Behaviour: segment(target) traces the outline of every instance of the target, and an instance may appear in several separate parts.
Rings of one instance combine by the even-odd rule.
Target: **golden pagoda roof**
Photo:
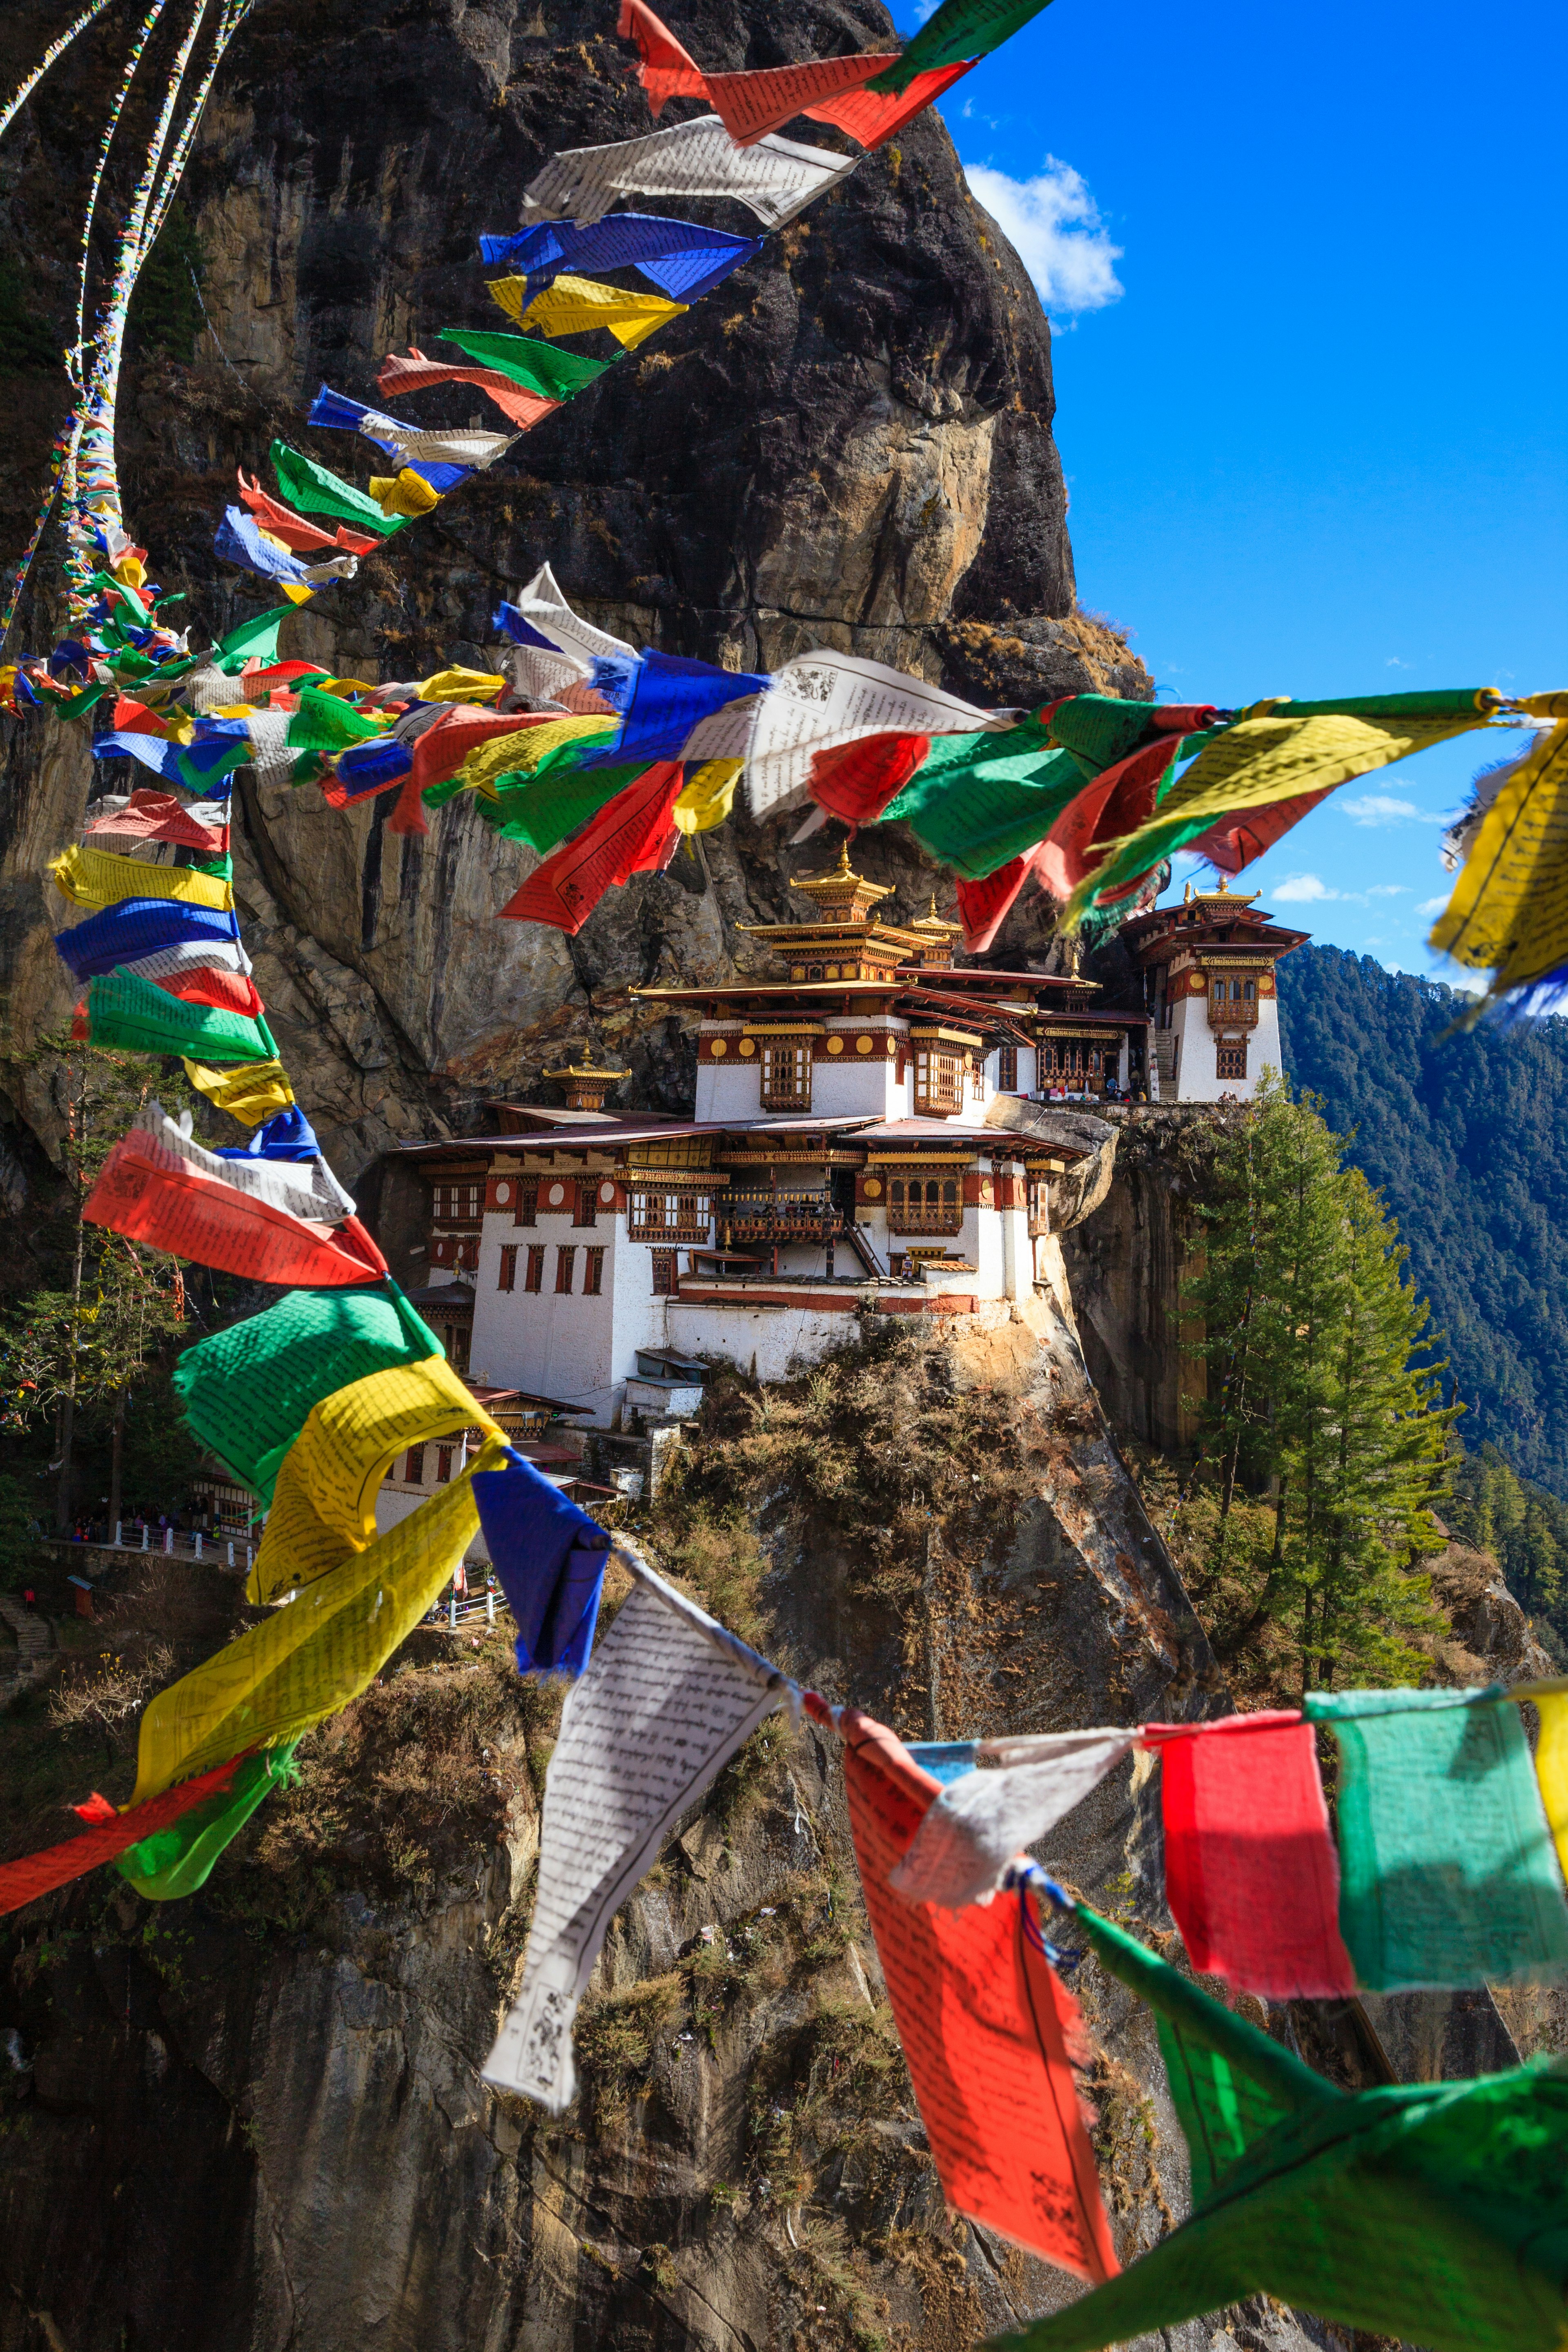
[[[963,933],[963,924],[944,921],[938,914],[934,889],[931,893],[927,913],[907,926],[911,930],[935,939],[961,937]]]
[[[847,839],[841,846],[838,866],[821,876],[792,877],[790,887],[814,899],[826,919],[836,923],[861,922],[874,906],[893,894],[892,886],[878,886],[851,869]]]
[[[584,1045],[583,1062],[579,1064],[567,1063],[558,1068],[543,1070],[542,1075],[545,1079],[563,1082],[584,1081],[596,1082],[608,1087],[630,1076],[630,1071],[595,1063],[591,1041]]]
[[[1228,890],[1226,878],[1221,874],[1217,888],[1213,890],[1194,890],[1190,880],[1185,887],[1183,905],[1224,903],[1226,908],[1241,908],[1254,905],[1261,893],[1234,894]]]

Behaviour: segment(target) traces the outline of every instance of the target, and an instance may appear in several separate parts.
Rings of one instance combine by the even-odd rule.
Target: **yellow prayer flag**
[[[416,517],[431,510],[439,501],[439,496],[419,474],[405,467],[394,478],[372,477],[368,485],[369,494],[388,516]]]
[[[510,290],[506,300],[493,285],[491,289],[501,308],[525,326],[553,339],[605,327],[626,350],[634,348],[668,320],[684,313],[689,306],[659,296],[628,291],[566,274],[536,296],[525,311],[521,307],[521,293],[510,292],[526,285],[520,278],[499,281],[500,287]]]
[[[1562,720],[1544,733],[1502,783],[1481,821],[1447,907],[1432,929],[1429,945],[1468,967],[1493,971],[1492,994],[1539,981],[1568,961],[1568,720]],[[1532,697],[1524,707],[1558,700],[1559,697]]]
[[[1291,719],[1287,704],[1267,715],[1240,719],[1207,746],[1163,797],[1151,819],[1135,832],[1110,844],[1104,861],[1075,888],[1060,919],[1063,930],[1073,930],[1100,889],[1148,869],[1139,862],[1146,848],[1148,865],[1167,853],[1176,825],[1176,846],[1222,816],[1330,790],[1415,752],[1488,724],[1498,698],[1474,710],[1439,717],[1394,715],[1374,717],[1333,713]]]
[[[1534,1701],[1541,1717],[1541,1733],[1534,1760],[1547,1819],[1552,1833],[1561,1867],[1568,1878],[1568,1692],[1541,1696]]]
[[[72,846],[50,863],[49,869],[58,888],[66,898],[80,907],[101,909],[127,898],[164,898],[221,911],[232,911],[234,902],[230,880],[195,869],[161,866],[83,846]]]
[[[1441,717],[1365,717],[1334,714],[1292,719],[1287,706],[1272,716],[1238,721],[1206,747],[1160,803],[1155,821],[1224,814],[1328,789],[1373,772],[1394,761],[1485,724],[1489,714],[1484,711]]]
[[[475,1425],[490,1437],[502,1434],[443,1356],[436,1355],[414,1364],[385,1369],[339,1389],[315,1405],[283,1461],[247,1595],[254,1603],[267,1603],[340,1566],[349,1552],[364,1549],[376,1537],[376,1495],[389,1465],[403,1449]]]
[[[493,779],[504,774],[532,774],[550,753],[579,739],[596,737],[608,740],[618,723],[612,718],[592,715],[569,717],[489,738],[468,752],[456,779],[462,787],[479,790],[493,797]]]
[[[502,674],[487,674],[457,665],[417,683],[416,692],[422,701],[443,701],[487,704],[495,700],[507,686],[509,680]]]
[[[689,835],[713,828],[730,818],[738,779],[745,764],[742,759],[716,759],[700,765],[688,781],[672,811],[674,823],[681,832]]]
[[[216,1107],[247,1126],[257,1126],[296,1103],[294,1094],[281,1063],[274,1059],[218,1070],[184,1058],[183,1065],[188,1080]]]
[[[464,1475],[363,1551],[358,1551],[150,1702],[141,1724],[135,1804],[249,1748],[272,1746],[298,1737],[361,1693],[419,1620],[457,1567],[479,1527],[471,1483],[474,1473],[505,1466],[505,1443],[491,1437]]]

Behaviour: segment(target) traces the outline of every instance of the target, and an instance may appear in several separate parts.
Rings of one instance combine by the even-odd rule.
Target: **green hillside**
[[[1489,1440],[1521,1475],[1568,1498],[1568,1022],[1559,1017],[1510,1031],[1489,1025],[1439,1043],[1463,1001],[1445,987],[1386,971],[1367,956],[1308,945],[1279,966],[1285,1066],[1295,1086],[1321,1095],[1331,1127],[1357,1131],[1351,1156],[1385,1196],[1411,1254],[1411,1271],[1442,1329],[1466,1412],[1459,1432],[1472,1453]]]

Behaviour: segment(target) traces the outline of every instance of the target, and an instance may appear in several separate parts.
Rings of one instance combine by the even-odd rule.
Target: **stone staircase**
[[[0,1619],[15,1636],[16,1646],[15,1656],[0,1651],[0,1710],[6,1706],[47,1673],[54,1661],[56,1643],[53,1631],[47,1620],[31,1612],[13,1597],[0,1595]]]

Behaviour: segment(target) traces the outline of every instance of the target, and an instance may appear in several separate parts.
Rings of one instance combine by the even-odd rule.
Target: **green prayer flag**
[[[141,1895],[156,1901],[178,1899],[197,1891],[205,1882],[218,1858],[275,1787],[284,1786],[298,1776],[293,1761],[298,1741],[292,1740],[247,1757],[240,1765],[228,1791],[221,1791],[117,1857],[114,1865]]]
[[[70,722],[86,715],[108,694],[114,690],[110,684],[102,681],[91,684],[62,700],[49,702],[47,706],[61,722]]]
[[[1341,1855],[1340,1928],[1362,1984],[1374,1990],[1474,1985],[1486,1980],[1527,1980],[1568,1970],[1568,1906],[1538,1782],[1518,1708],[1482,1693],[1439,1690],[1307,1693],[1303,1714],[1332,1728],[1342,1758],[1336,1824]]]
[[[864,86],[872,92],[900,92],[921,73],[990,53],[1041,12],[1049,0],[944,0],[895,61]]]
[[[176,746],[175,764],[184,788],[203,798],[209,797],[216,783],[255,758],[254,747],[247,737],[238,737],[225,744],[215,760],[211,741],[201,745]]]
[[[210,657],[214,665],[228,676],[238,676],[247,660],[259,659],[269,665],[278,661],[279,633],[283,623],[296,608],[287,604],[262,614],[240,625],[215,646]]]
[[[1006,731],[935,736],[921,767],[882,812],[879,823],[905,821],[928,852],[966,879],[980,879],[1037,845],[1085,782],[1084,768],[1070,751],[1055,747],[1045,726],[1031,719]]]
[[[355,742],[381,737],[386,730],[384,720],[361,714],[342,698],[310,687],[300,688],[298,709],[289,716],[286,738],[289,748],[317,752],[340,751]]]
[[[481,812],[503,837],[521,841],[543,856],[592,817],[616,794],[647,772],[647,761],[642,761],[615,767],[579,770],[563,774],[545,762],[537,775],[496,778],[497,804],[489,804],[477,795]]]
[[[616,363],[612,361],[595,361],[555,346],[538,338],[490,331],[460,329],[440,331],[440,339],[452,341],[468,355],[493,368],[543,397],[557,401],[568,400]]]
[[[1019,2335],[992,2340],[1014,2352],[1089,2352],[1168,2328],[1262,2292],[1341,2324],[1417,2342],[1434,2352],[1557,2352],[1568,2316],[1568,2067],[1549,2060],[1478,2081],[1342,2093],[1083,1905],[1073,1915],[1102,1964],[1154,2008],[1179,2116],[1193,2153],[1194,2216],[1116,2278]]]
[[[317,513],[386,537],[402,529],[408,518],[387,516],[374,499],[325,467],[278,440],[270,445],[269,457],[279,487],[293,505],[307,513]]]
[[[272,1059],[277,1049],[264,1024],[246,1015],[184,1001],[122,967],[90,980],[87,999],[89,1041],[93,1045],[155,1055],[174,1055],[222,1064]]]
[[[1281,700],[1273,715],[1283,718],[1308,718],[1319,716],[1344,716],[1374,719],[1413,717],[1445,718],[1494,710],[1500,707],[1501,696],[1493,688],[1474,689],[1444,689],[1318,701]]]
[[[1090,779],[1130,754],[1149,730],[1155,713],[1153,705],[1118,698],[1087,694],[1072,697],[1054,710],[1046,724],[1050,741],[1076,755]]]
[[[272,1307],[199,1342],[181,1355],[172,1377],[193,1433],[269,1507],[276,1474],[315,1403],[338,1390],[385,1369],[412,1364],[442,1353],[440,1343],[394,1283],[344,1289],[292,1290]]]
[[[146,624],[150,617],[148,608],[136,590],[128,584],[117,580],[109,572],[100,571],[93,575],[90,586],[100,593],[114,595],[123,599],[139,623]]]

